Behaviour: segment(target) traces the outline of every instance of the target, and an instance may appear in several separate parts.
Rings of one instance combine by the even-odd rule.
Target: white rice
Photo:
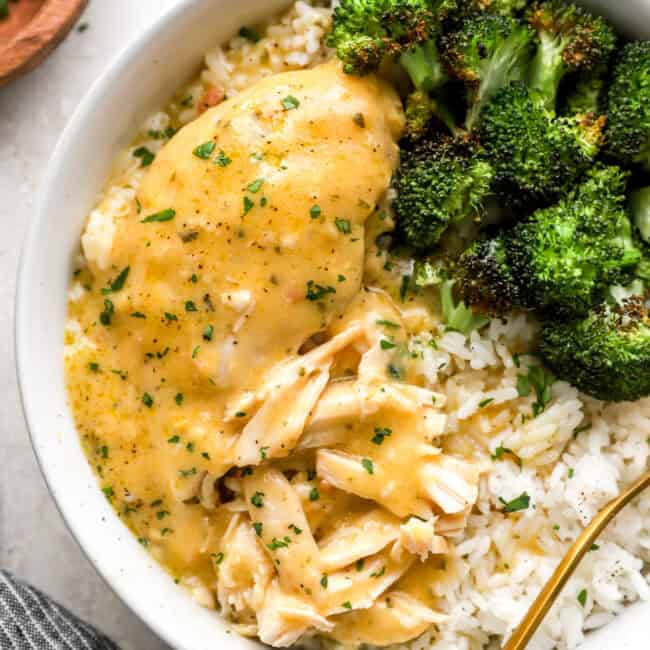
[[[513,351],[532,349],[537,327],[532,318],[519,314],[502,321],[494,319],[488,327],[467,337],[452,332],[439,335],[435,348],[428,344],[428,332],[413,339],[411,347],[419,353],[418,371],[433,390],[446,394],[451,446],[469,443],[482,449],[487,461],[500,446],[512,450],[525,462],[521,468],[509,454],[503,455],[484,478],[476,510],[448,562],[448,572],[430,587],[450,619],[439,631],[434,629],[407,645],[414,650],[477,650],[500,647],[500,638],[511,633],[570,544],[599,509],[648,468],[650,453],[650,398],[627,404],[606,404],[581,395],[566,383],[556,382],[552,389],[552,400],[538,417],[530,417],[534,396],[519,397],[516,376],[536,361],[524,356],[518,369]],[[650,560],[650,498],[631,504],[603,534],[598,549],[589,553],[530,645],[530,650],[571,649],[582,643],[584,631],[605,625],[630,602],[650,598],[647,567]],[[229,97],[264,76],[318,64],[331,55],[321,42],[330,22],[331,10],[298,0],[289,11],[269,24],[256,44],[238,36],[208,52],[200,80],[183,90],[197,103],[206,86],[221,86]],[[88,260],[105,269],[109,261],[116,221],[125,214],[143,174],[138,161],[129,154],[121,158],[116,179],[91,215],[82,243]],[[163,144],[148,132],[165,130],[173,112],[182,124],[196,117],[196,109],[171,105],[170,113],[160,112],[148,118],[138,141],[155,153]],[[525,492],[531,497],[530,507],[517,517],[502,514],[502,500],[510,501]],[[69,322],[70,352],[87,343]],[[587,423],[591,427],[574,436],[575,429]],[[577,597],[584,589],[587,597],[583,607]]]

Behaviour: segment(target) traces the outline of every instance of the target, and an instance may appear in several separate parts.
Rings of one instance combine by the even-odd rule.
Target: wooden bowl
[[[77,20],[87,4],[87,0],[20,0],[16,2],[9,0],[9,18],[0,19],[0,87],[17,76],[34,68],[41,63],[64,38]]]

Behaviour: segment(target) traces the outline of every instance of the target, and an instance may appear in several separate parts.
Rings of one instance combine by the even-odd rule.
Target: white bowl
[[[82,451],[66,399],[62,356],[67,291],[84,221],[108,177],[115,154],[130,141],[145,116],[162,105],[198,69],[203,53],[216,43],[227,40],[243,24],[250,24],[288,4],[287,0],[184,0],[149,28],[113,64],[88,93],[63,134],[53,156],[42,189],[38,211],[31,224],[22,257],[17,290],[16,327],[17,368],[24,410],[36,455],[53,496],[69,528],[95,567],[122,599],[171,646],[185,650],[206,650],[209,646],[248,649],[258,645],[229,631],[217,615],[200,607],[156,564],[112,511],[101,491]],[[633,607],[602,632],[589,637],[582,650],[636,649],[647,648],[647,620],[650,616],[650,604]],[[601,7],[629,35],[650,38],[650,0],[593,0],[589,4]]]

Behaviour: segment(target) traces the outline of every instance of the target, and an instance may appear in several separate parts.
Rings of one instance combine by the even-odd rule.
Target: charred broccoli
[[[570,383],[582,391],[598,399],[610,401],[622,401],[635,400],[650,394],[650,319],[647,308],[641,296],[625,300],[621,305],[603,304],[591,311],[583,318],[577,320],[548,322],[543,325],[540,343],[540,351],[544,361],[557,377]]]
[[[473,16],[462,22],[458,29],[441,39],[441,54],[452,76],[464,82],[468,89],[469,108],[466,120],[466,127],[469,131],[474,127],[483,107],[497,91],[513,81],[525,79],[531,54],[532,32],[528,26],[511,17],[487,13],[482,13]]]
[[[492,239],[476,242],[461,255],[457,263],[454,275],[458,281],[457,286],[463,299],[467,304],[479,307],[485,313],[496,315],[502,315],[520,302],[518,286],[508,259],[507,242],[507,235],[501,235]]]
[[[529,218],[514,227],[509,238],[508,257],[521,290],[520,298],[523,306],[569,315],[583,314],[602,299],[608,287],[624,280],[641,259],[641,254],[633,242],[631,225],[625,210],[625,194],[627,174],[614,166],[591,170],[581,185],[556,205],[536,212]]]
[[[449,225],[480,213],[492,179],[492,170],[489,164],[482,159],[477,145],[471,140],[458,141],[444,136],[436,139],[424,139],[418,142],[410,149],[403,150],[401,162],[396,175],[395,186],[397,197],[394,202],[398,230],[406,242],[419,249],[426,249],[435,245]]]
[[[567,192],[592,164],[600,149],[602,138],[603,120],[591,115],[564,117],[557,117],[540,107],[524,83],[515,81],[507,87],[499,91],[481,113],[478,131],[487,155],[495,170],[495,192],[507,204],[522,208],[549,204]]]
[[[613,77],[608,96],[608,109],[607,152],[623,164],[638,163],[650,171],[650,42],[633,42],[625,46],[614,69]]]
[[[606,65],[601,65],[582,73],[576,78],[575,83],[566,98],[563,109],[564,114],[573,115],[579,114],[586,115],[592,114],[605,116],[606,110],[606,99],[608,68]]]
[[[531,66],[530,77],[530,86],[539,96],[546,110],[555,110],[558,91],[561,82],[567,73],[590,70],[609,60],[616,46],[616,35],[613,29],[603,18],[595,16],[580,7],[557,0],[549,0],[534,4],[528,15],[530,24],[537,33],[538,47]]]

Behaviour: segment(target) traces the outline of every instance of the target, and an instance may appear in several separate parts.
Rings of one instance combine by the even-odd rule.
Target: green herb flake
[[[196,467],[192,467],[192,468],[185,470],[182,469],[178,472],[181,477],[185,478],[196,475],[197,471]]]
[[[575,428],[572,433],[573,438],[576,439],[579,434],[592,428],[592,424],[591,423],[587,423],[585,424]]]
[[[410,283],[411,277],[410,275],[403,275],[401,281],[399,293],[400,298],[401,302],[404,302],[406,298]]]
[[[365,128],[366,124],[364,115],[361,113],[356,113],[353,117],[353,121],[357,126],[361,128]]]
[[[178,444],[180,441],[180,436],[178,435],[172,435],[167,441],[168,443],[173,444]]]
[[[254,203],[247,195],[243,199],[243,215],[245,216],[251,211],[255,204]]]
[[[216,143],[213,141],[208,141],[196,147],[193,151],[193,155],[199,158],[204,160],[208,160],[214,151],[216,147]]]
[[[356,561],[355,566],[356,571],[359,572],[363,570],[364,566],[364,560],[362,559],[360,559]]]
[[[260,522],[253,522],[252,526],[253,526],[254,529],[257,536],[260,537],[262,536],[263,526],[264,525]]]
[[[176,321],[179,319],[178,318],[175,314],[168,312],[164,312],[164,316],[167,321]]]
[[[175,401],[177,405],[181,406],[184,400],[184,395],[181,393],[177,393],[174,398]]]
[[[530,496],[525,492],[518,497],[508,502],[500,497],[499,500],[504,506],[503,513],[512,513],[528,509],[530,505]]]
[[[352,609],[352,605],[350,601],[346,601],[341,605],[346,609],[350,610]]]
[[[155,158],[155,154],[146,147],[142,146],[135,149],[132,154],[134,158],[139,158],[140,160],[141,167],[147,167],[151,165]]]
[[[133,318],[137,318],[144,319],[146,318],[146,315],[144,313],[137,311],[132,313],[129,315]]]
[[[142,401],[145,406],[149,408],[152,408],[154,404],[154,400],[152,396],[149,393],[145,392],[142,397]]]
[[[274,551],[280,548],[287,548],[290,542],[288,536],[281,540],[273,536],[271,543],[266,545],[268,549]]]
[[[270,448],[269,446],[265,446],[261,448],[260,447],[259,453],[261,461],[262,460],[266,460],[267,458],[267,452]]]
[[[336,294],[336,289],[331,286],[324,286],[316,283],[312,280],[307,281],[307,291],[305,296],[307,300],[312,301],[318,301],[324,299],[327,294]]]
[[[252,193],[257,193],[262,187],[264,183],[265,182],[263,178],[258,178],[246,186],[246,190]]]
[[[385,573],[386,568],[384,564],[379,572],[374,572],[370,574],[370,577],[377,578],[382,577]]]
[[[317,501],[320,499],[320,495],[318,490],[315,486],[310,490],[309,495],[309,500],[313,502]]]
[[[213,162],[218,166],[224,168],[231,164],[232,159],[226,155],[226,153],[221,149],[219,153]]]
[[[106,295],[120,291],[123,288],[130,271],[130,266],[126,266],[113,280],[109,281],[109,286],[101,290],[102,294]]]
[[[193,301],[189,300],[185,302],[185,311],[188,312],[197,312],[198,310],[195,303]]]
[[[284,97],[281,101],[282,106],[285,111],[296,109],[300,106],[299,100],[295,97],[291,95],[287,95],[289,96]]]
[[[484,408],[493,402],[494,402],[494,398],[487,398],[478,403],[479,408]]]
[[[99,317],[101,324],[107,327],[111,324],[115,309],[113,302],[108,299],[104,299],[104,308]]]
[[[247,413],[242,411],[237,411],[235,415],[239,418],[243,418],[246,417]]]
[[[376,324],[383,327],[390,329],[399,329],[402,327],[398,324],[388,320],[380,319],[381,320],[376,320]]]
[[[600,547],[598,544],[594,543],[590,546],[590,547],[589,551],[591,552],[596,551],[600,549]]]
[[[191,354],[192,359],[196,359],[200,351],[201,347],[202,346],[198,345],[193,348],[192,355]]]
[[[372,461],[368,458],[363,458],[361,462],[361,463],[363,467],[368,473],[368,474],[373,475],[374,473],[374,465]]]
[[[145,538],[138,538],[138,543],[140,543],[144,548],[148,548],[149,544],[149,540]]]
[[[454,280],[446,281],[441,284],[441,301],[443,316],[447,331],[455,331],[467,336],[474,330],[480,329],[489,323],[489,319],[482,315],[476,314],[461,301],[456,304],[453,297],[453,290]]]
[[[208,325],[203,331],[203,332],[202,336],[205,341],[211,341],[213,337],[214,328],[212,325]]]
[[[321,216],[322,212],[321,208],[319,205],[315,204],[310,209],[310,218],[313,219],[317,219]]]
[[[391,341],[386,339],[382,339],[380,342],[380,348],[383,350],[387,350],[394,349],[397,345]]]
[[[156,514],[156,518],[159,520],[161,520],[170,515],[171,514],[169,511],[163,510],[162,511],[158,511]]]
[[[574,468],[569,468],[568,471],[568,478],[570,479],[574,477],[575,473],[575,472]]]
[[[326,575],[324,575],[321,577],[320,584],[324,590],[325,589],[326,589],[328,585],[328,576]]]
[[[89,361],[88,366],[89,371],[95,373],[99,373],[100,371],[100,367],[98,363],[96,362],[90,362]]]
[[[265,496],[263,492],[257,491],[256,491],[250,500],[252,505],[253,505],[258,508],[262,508],[264,505],[263,497]]]
[[[255,43],[259,42],[261,38],[258,32],[254,29],[246,26],[242,26],[239,30],[238,35],[243,38],[252,42]]]
[[[287,527],[291,530],[297,535],[298,535],[302,534],[303,530],[294,524],[291,524]]]
[[[374,427],[374,436],[370,441],[377,445],[381,445],[386,437],[390,437],[392,434],[392,429],[385,427]]]
[[[223,561],[225,556],[223,552],[219,552],[217,553],[212,555],[214,562],[216,565],[220,565]]]
[[[587,599],[588,595],[588,593],[586,589],[582,589],[584,590],[581,590],[577,597],[577,600],[583,608],[586,606]]]
[[[102,488],[102,491],[109,500],[114,496],[114,492],[113,487],[109,486],[107,486]]]
[[[399,380],[403,380],[405,374],[403,370],[397,366],[392,363],[387,365],[387,370],[388,374],[392,379]]]
[[[335,223],[336,228],[342,233],[347,235],[352,233],[352,228],[350,220],[346,219],[342,219],[336,218]]]
[[[170,221],[175,218],[176,214],[175,210],[170,208],[150,215],[141,220],[141,224],[142,223],[165,222]]]

